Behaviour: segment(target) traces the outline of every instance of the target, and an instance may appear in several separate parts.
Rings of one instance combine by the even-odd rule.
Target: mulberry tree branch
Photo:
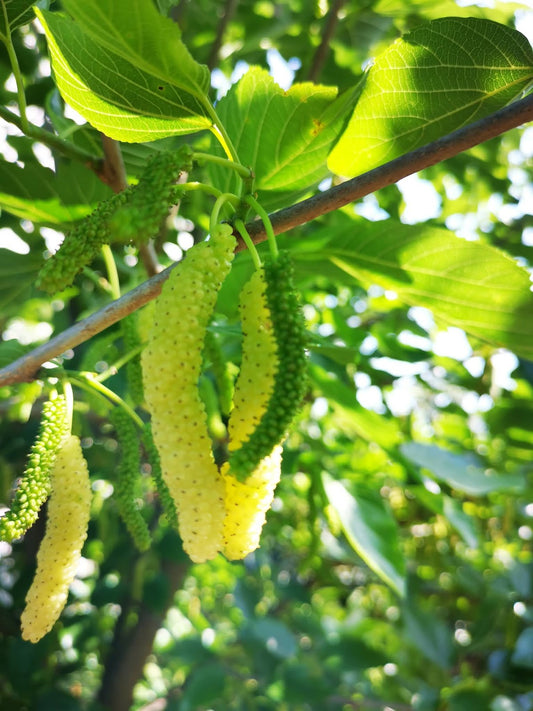
[[[533,120],[533,94],[482,119],[348,181],[270,215],[275,234],[280,234],[337,209],[419,171],[445,160],[516,127]],[[0,370],[0,386],[32,380],[42,364],[77,346],[120,320],[156,297],[173,266],[170,267],[101,309]],[[254,242],[259,243],[267,239],[262,221],[254,221],[246,226]],[[244,243],[240,240],[237,247],[238,252],[244,248]]]
[[[329,12],[321,41],[314,54],[311,66],[308,73],[307,80],[313,82],[317,82],[323,67],[327,59],[329,53],[331,40],[332,40],[339,21],[339,13],[346,0],[334,0]]]

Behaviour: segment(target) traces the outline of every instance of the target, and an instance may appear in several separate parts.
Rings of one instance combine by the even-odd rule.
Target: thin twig
[[[227,27],[235,12],[238,4],[238,0],[226,0],[225,6],[222,13],[217,29],[216,36],[211,49],[207,62],[207,66],[211,70],[217,65],[219,57],[219,53],[223,43],[224,37]]]
[[[279,234],[339,208],[421,170],[431,166],[533,119],[533,94],[493,114],[351,180],[277,212],[270,216],[275,233]],[[0,370],[0,386],[32,380],[41,365],[84,342],[155,298],[160,293],[162,285],[173,267],[171,266],[100,310],[51,339],[48,343],[42,345]],[[262,221],[255,221],[245,226],[256,244],[266,240],[266,233]],[[244,243],[240,239],[236,251],[244,250]]]
[[[313,57],[312,63],[307,76],[308,81],[317,82],[330,50],[330,44],[335,32],[339,19],[339,13],[346,0],[334,0],[328,14],[325,28],[319,45]]]
[[[124,190],[128,187],[127,176],[122,154],[119,143],[114,139],[109,138],[105,134],[101,134],[102,143],[105,159],[101,171],[97,174],[103,182],[110,186],[114,193],[118,193]]]
[[[123,191],[128,187],[127,175],[121,150],[120,145],[117,141],[102,134],[102,142],[105,158],[102,168],[98,175],[102,181],[110,186],[112,190],[116,193]],[[139,245],[139,255],[149,278],[162,271],[155,250],[151,242]]]

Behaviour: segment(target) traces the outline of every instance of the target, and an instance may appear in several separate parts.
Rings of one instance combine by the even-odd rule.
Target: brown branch
[[[123,191],[128,187],[127,175],[119,142],[102,134],[102,142],[105,158],[101,169],[98,175],[103,182],[110,186],[112,190],[116,193]],[[162,271],[161,265],[159,264],[156,253],[151,242],[139,245],[139,255],[144,265],[146,273],[150,277]]]
[[[133,702],[133,690],[135,685],[142,676],[146,659],[153,649],[154,639],[158,630],[162,625],[168,609],[173,602],[174,594],[181,585],[189,568],[189,563],[165,562],[162,568],[168,583],[166,603],[156,612],[144,602],[138,613],[136,623],[129,633],[123,636],[115,637],[105,667],[104,674],[98,697],[99,701],[105,709],[112,711],[129,711]]]
[[[533,93],[527,97],[487,117],[454,132],[421,148],[417,149],[364,174],[271,215],[272,223],[276,234],[287,231],[346,205],[418,171],[431,166],[533,119]],[[126,294],[32,351],[0,370],[0,386],[32,380],[41,365],[82,343],[147,303],[160,293],[162,285],[173,266],[171,266]],[[267,238],[262,223],[255,221],[246,226],[256,244]],[[243,243],[239,242],[237,251],[244,249]]]
[[[101,169],[97,176],[112,189],[114,193],[118,193],[124,190],[128,187],[127,176],[119,142],[101,133],[101,140],[105,158]]]
[[[330,50],[330,44],[335,32],[339,19],[339,13],[346,0],[334,0],[328,15],[321,41],[314,55],[310,69],[307,76],[308,81],[317,82]]]
[[[225,6],[217,28],[216,36],[211,49],[207,62],[207,66],[211,71],[216,65],[219,58],[219,54],[227,27],[237,8],[238,4],[238,0],[226,0]]]

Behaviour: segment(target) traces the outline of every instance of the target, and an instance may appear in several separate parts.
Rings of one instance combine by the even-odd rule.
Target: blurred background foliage
[[[309,336],[311,383],[306,406],[286,444],[282,480],[258,550],[240,564],[223,560],[191,566],[171,529],[156,528],[152,549],[141,556],[133,548],[111,498],[118,446],[100,400],[78,390],[76,423],[94,481],[94,509],[83,564],[60,622],[37,646],[20,640],[19,620],[44,524],[41,519],[19,544],[0,544],[0,708],[4,711],[75,711],[83,709],[249,710],[412,709],[419,711],[529,711],[533,708],[533,505],[531,471],[533,447],[533,364],[436,322],[429,310],[403,305],[393,291],[340,282],[307,266],[297,255],[316,248],[330,217],[293,231],[286,240],[294,252]],[[513,26],[533,27],[526,3],[497,2],[490,8],[444,0],[341,2],[160,0],[157,5],[179,23],[193,56],[215,69],[213,82],[219,93],[249,65],[263,66],[285,81],[309,79],[349,89],[356,83],[367,60],[419,22],[448,15],[482,17]],[[32,286],[45,247],[108,192],[89,170],[54,154],[7,126],[0,177],[0,288],[1,366],[109,300],[98,261],[67,290],[51,300]],[[425,221],[502,248],[527,267],[533,246],[531,169],[533,129],[514,130],[361,201],[354,210],[370,220]],[[34,119],[54,128],[81,146],[101,154],[99,135],[66,112],[50,77],[43,35],[31,24],[13,35]],[[0,388],[0,501],[6,503],[38,427],[42,382]],[[205,233],[210,206],[204,195],[187,197],[159,237],[161,261],[168,264]],[[247,254],[240,254],[219,302],[216,331],[224,335],[228,357],[237,352],[235,294],[251,267]],[[68,368],[104,370],[120,354],[121,338],[118,325],[69,354]],[[125,291],[146,277],[134,248],[116,248],[115,255]],[[128,174],[133,178],[153,151],[181,143],[179,138],[154,144],[123,146]],[[8,106],[15,98],[5,51],[0,47],[0,102]],[[333,8],[338,14],[324,58],[316,59]],[[127,398],[125,376],[120,371],[108,383]],[[145,491],[147,514],[156,508],[150,488]],[[20,184],[13,173],[15,161],[24,162]],[[54,180],[42,164],[54,167]]]

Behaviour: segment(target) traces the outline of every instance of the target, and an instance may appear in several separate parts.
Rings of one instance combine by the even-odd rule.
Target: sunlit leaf
[[[375,59],[366,76],[364,87],[347,129],[329,157],[328,164],[333,172],[349,177],[360,174],[497,110],[516,98],[533,79],[533,50],[522,34],[499,23],[475,18],[448,17],[438,19],[418,27],[398,40]]]
[[[375,284],[394,291],[403,302],[411,306],[423,306],[429,308],[437,319],[462,329],[467,333],[495,345],[505,347],[527,358],[533,358],[533,330],[530,325],[533,314],[533,296],[529,274],[504,252],[484,243],[462,240],[447,230],[425,225],[406,225],[390,220],[374,223],[354,219],[343,213],[316,236],[323,238],[320,250],[295,249],[295,257],[302,265],[346,282],[347,276],[359,280],[365,287]]]
[[[170,20],[161,16],[149,0],[142,0],[133,4],[122,0],[111,3],[101,0],[82,2],[70,0],[64,4],[76,21],[57,13],[37,11],[47,35],[57,85],[64,99],[93,125],[110,137],[129,142],[141,142],[173,135],[189,133],[211,127],[210,105],[206,95],[209,85],[209,74],[207,68],[195,62],[182,42],[178,26]]]
[[[217,105],[217,113],[226,128],[242,162],[252,167],[255,175],[255,185],[260,201],[267,207],[295,198],[311,188],[328,174],[326,159],[351,106],[350,94],[337,99],[337,89],[308,83],[295,84],[285,92],[264,69],[253,66]],[[235,179],[232,172],[213,166],[210,170],[215,185],[225,191],[235,188]]]
[[[401,451],[410,461],[428,470],[439,481],[444,482],[453,488],[474,496],[480,496],[495,491],[523,490],[526,481],[520,474],[498,474],[485,468],[477,457],[471,453],[457,454],[434,445],[416,442],[407,442],[400,446]]]
[[[368,492],[358,492],[354,497],[340,482],[323,473],[324,488],[330,504],[338,514],[344,534],[352,547],[373,571],[401,595],[405,595],[405,561],[399,548],[397,527],[394,519],[379,495],[370,496]]]

